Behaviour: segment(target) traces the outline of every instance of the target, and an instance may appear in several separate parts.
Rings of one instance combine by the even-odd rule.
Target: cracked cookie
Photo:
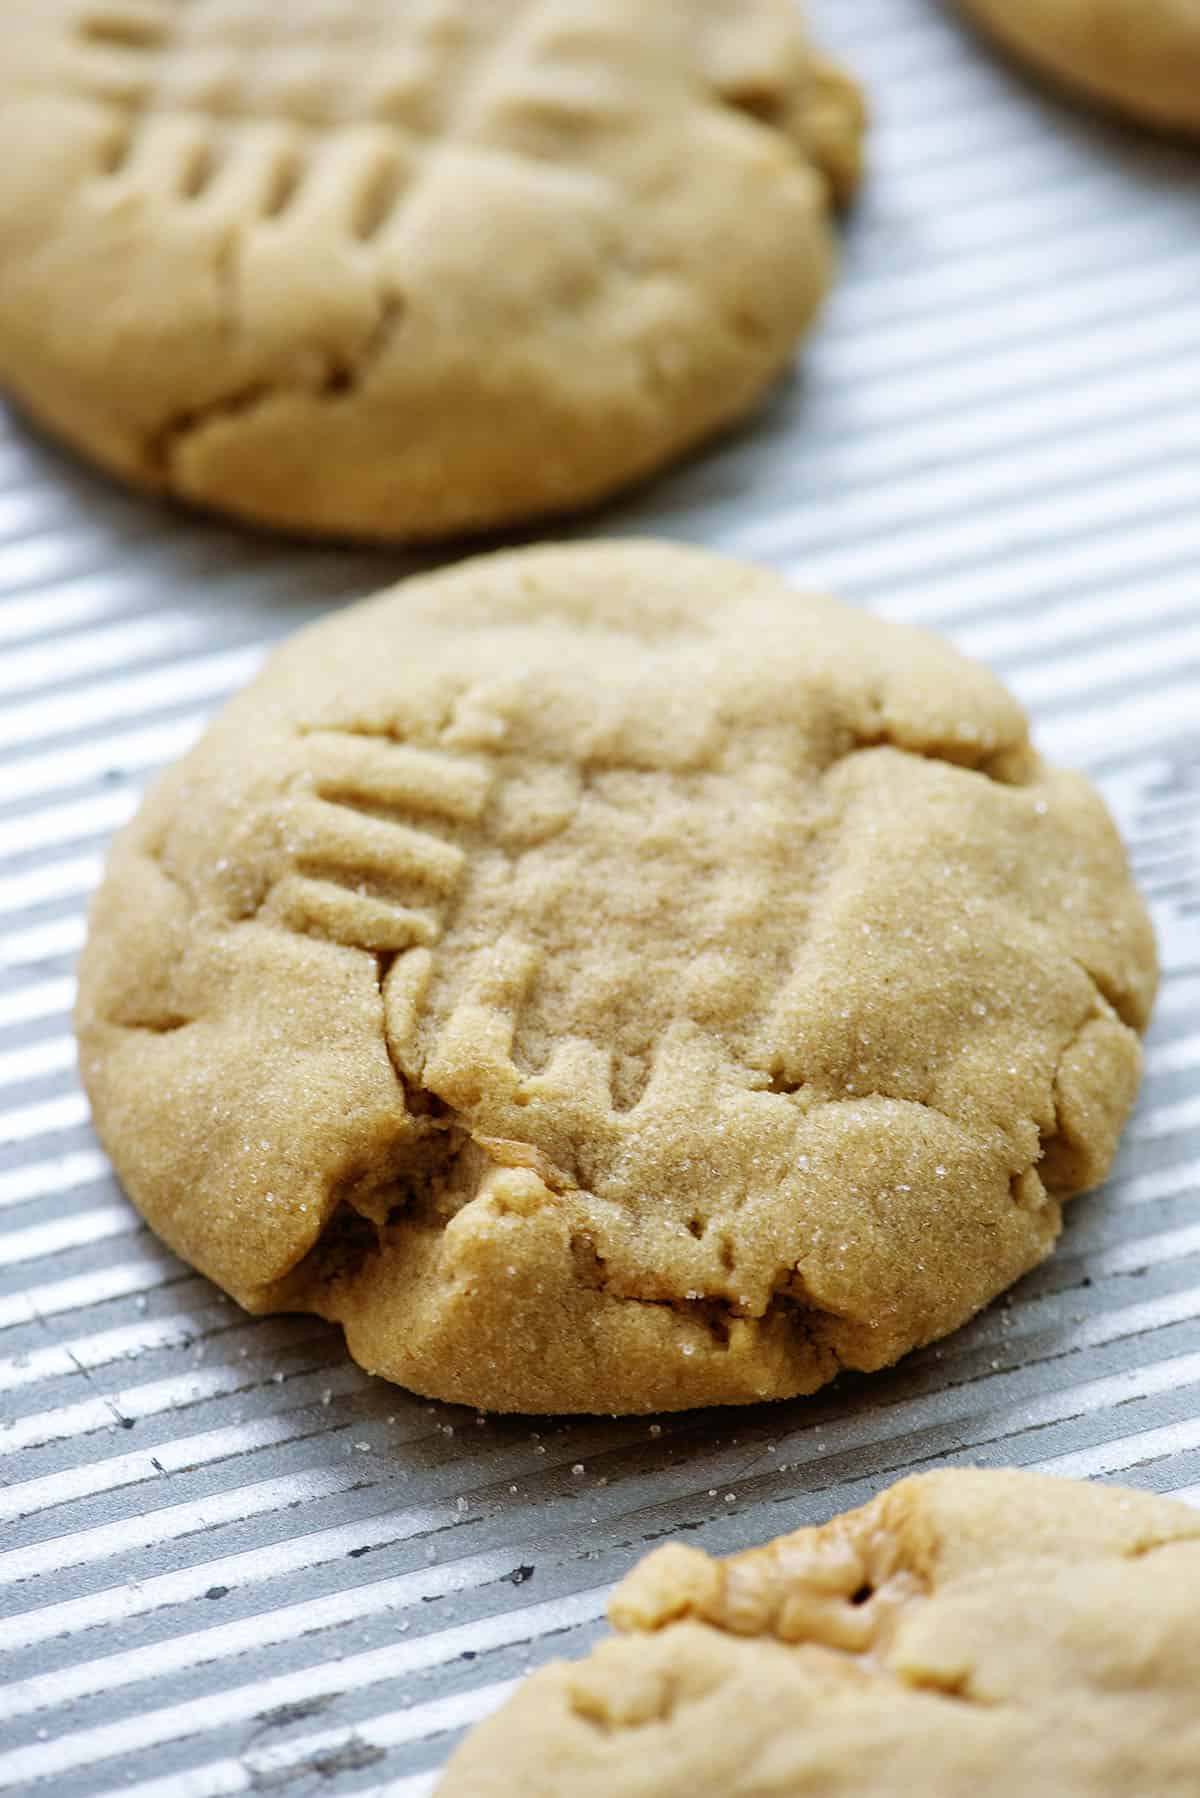
[[[1174,131],[1200,133],[1200,0],[959,0],[959,4],[1001,43],[1048,76],[1143,123]]]
[[[608,1613],[619,1633],[578,1664],[553,1663],[527,1680],[499,1713],[478,1728],[451,1760],[437,1798],[799,1798],[802,1793],[828,1798],[1012,1798],[1194,1798],[1200,1771],[1200,1514],[1154,1495],[1015,1472],[961,1469],[905,1479],[860,1509],[721,1562],[682,1544],[656,1550],[616,1589]]]
[[[252,1310],[310,1309],[341,1323],[361,1364],[426,1394],[504,1410],[630,1412],[811,1392],[842,1368],[875,1369],[954,1328],[1051,1250],[1064,1198],[1103,1177],[1133,1096],[1156,975],[1151,931],[1110,818],[1088,782],[1039,761],[1020,709],[993,677],[932,636],[791,590],[774,574],[685,548],[629,542],[544,548],[469,561],[326,619],[285,646],[156,788],[116,845],[94,907],[80,975],[80,1060],[98,1129],[130,1194],[168,1243]]]
[[[862,114],[857,88],[813,51],[791,0],[319,0],[274,8],[251,0],[46,0],[19,8],[0,69],[0,382],[38,419],[116,474],[198,504],[300,532],[415,540],[542,517],[597,502],[746,414],[784,367],[831,277],[830,204],[849,198],[858,177]]]

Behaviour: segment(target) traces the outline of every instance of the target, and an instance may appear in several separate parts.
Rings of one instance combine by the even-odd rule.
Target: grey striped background
[[[296,623],[404,571],[400,557],[303,550],[183,519],[120,495],[5,420],[0,428],[0,1467],[1,1788],[65,1798],[210,1798],[231,1793],[423,1796],[455,1733],[540,1659],[581,1649],[595,1632],[604,1588],[646,1544],[676,1530],[723,1551],[861,1500],[901,1471],[942,1459],[1027,1464],[1200,1496],[1200,157],[1073,112],[994,60],[930,0],[822,0],[816,22],[869,81],[876,115],[873,179],[849,233],[843,282],[801,372],[754,427],[595,526],[672,534],[761,557],[883,614],[931,623],[1003,671],[1032,709],[1046,751],[1091,768],[1111,798],[1155,907],[1167,977],[1150,1044],[1146,1092],[1108,1189],[1079,1204],[1057,1258],[959,1336],[889,1374],[812,1401],[743,1413],[537,1427],[427,1405],[357,1374],[327,1329],[295,1318],[253,1323],[154,1244],[105,1172],[73,1073],[68,1014],[84,904],[109,832],[129,814],[148,772],[189,743],[207,713]]]

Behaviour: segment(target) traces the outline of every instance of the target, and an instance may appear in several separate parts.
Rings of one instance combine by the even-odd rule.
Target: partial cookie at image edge
[[[1186,1798],[1200,1766],[1200,1629],[1194,1597],[1200,1577],[1200,1514],[1151,1493],[1079,1484],[1025,1472],[952,1469],[907,1478],[854,1511],[720,1561],[683,1542],[657,1549],[615,1588],[607,1612],[616,1632],[579,1662],[554,1661],[534,1674],[457,1749],[436,1789],[437,1798],[680,1798],[759,1798],[762,1793],[821,1793],[823,1798],[960,1798],[969,1791],[1030,1793],[1030,1798],[1128,1798],[1130,1768],[1136,1768],[1138,1798]]]
[[[132,23],[84,18],[71,0],[51,0],[13,34],[0,83],[0,382],[31,417],[115,475],[197,506],[306,535],[417,542],[536,521],[598,505],[746,417],[782,372],[821,304],[833,265],[832,205],[846,202],[858,181],[864,113],[856,86],[813,50],[791,0],[753,0],[749,7],[600,0],[487,10],[453,3],[380,43],[380,0],[353,0],[330,29],[261,24],[261,9],[151,0]]]
[[[998,44],[1045,77],[1076,95],[1162,132],[1192,136],[1200,134],[1200,8],[1191,0],[1040,0],[955,0],[955,4]]]

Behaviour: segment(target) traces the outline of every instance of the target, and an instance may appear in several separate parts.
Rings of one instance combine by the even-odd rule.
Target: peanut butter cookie
[[[1169,130],[1200,133],[1200,0],[960,0],[960,4],[1002,43],[1049,76],[1140,121]]]
[[[952,1329],[1051,1250],[1064,1198],[1103,1177],[1134,1093],[1155,978],[1152,936],[1111,820],[1088,782],[1038,760],[1019,708],[993,677],[932,636],[792,591],[773,574],[685,548],[636,543],[549,548],[470,561],[327,619],[290,642],[154,790],[113,851],[81,966],[81,1065],[99,1130],[131,1195],[165,1240],[254,1311],[304,1307],[340,1321],[359,1361],[421,1392],[497,1409],[616,1412],[742,1401],[812,1391],[844,1367],[874,1369]]]
[[[578,1664],[554,1663],[528,1680],[499,1714],[479,1727],[451,1761],[437,1798],[800,1798],[803,1793],[828,1798],[1012,1798],[1192,1798],[1200,1771],[1200,1514],[1154,1495],[1011,1472],[953,1470],[904,1480],[861,1509],[719,1563],[690,1546],[658,1549],[615,1590],[609,1616],[620,1633]]]
[[[310,0],[38,0],[8,20],[0,82],[0,383],[49,427],[120,476],[200,504],[299,531],[410,540],[495,526],[587,505],[648,473],[745,413],[782,369],[831,276],[830,205],[856,184],[862,117],[857,89],[813,51],[791,0]]]

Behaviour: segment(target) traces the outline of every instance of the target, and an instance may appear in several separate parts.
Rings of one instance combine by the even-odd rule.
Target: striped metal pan
[[[873,177],[848,234],[843,280],[799,373],[750,428],[593,527],[661,533],[764,559],[883,615],[931,624],[1000,670],[1030,707],[1045,751],[1091,770],[1115,807],[1155,910],[1167,978],[1149,1043],[1145,1093],[1108,1188],[1076,1205],[1058,1256],[955,1338],[872,1380],[848,1380],[813,1401],[652,1421],[497,1420],[422,1402],[358,1373],[328,1328],[303,1318],[252,1322],[158,1246],[121,1196],[90,1133],[69,1039],[73,962],[107,836],[129,815],[149,772],[189,744],[209,712],[296,624],[404,572],[400,556],[303,549],[163,512],[92,478],[13,419],[0,421],[0,1597],[0,1789],[63,1798],[212,1798],[233,1793],[419,1798],[460,1731],[546,1656],[580,1652],[598,1629],[605,1589],[647,1545],[674,1531],[726,1551],[863,1499],[902,1471],[946,1460],[1031,1465],[1200,1498],[1200,157],[1072,110],[991,56],[931,0],[826,0],[811,7],[823,36],[857,66],[874,95]]]

